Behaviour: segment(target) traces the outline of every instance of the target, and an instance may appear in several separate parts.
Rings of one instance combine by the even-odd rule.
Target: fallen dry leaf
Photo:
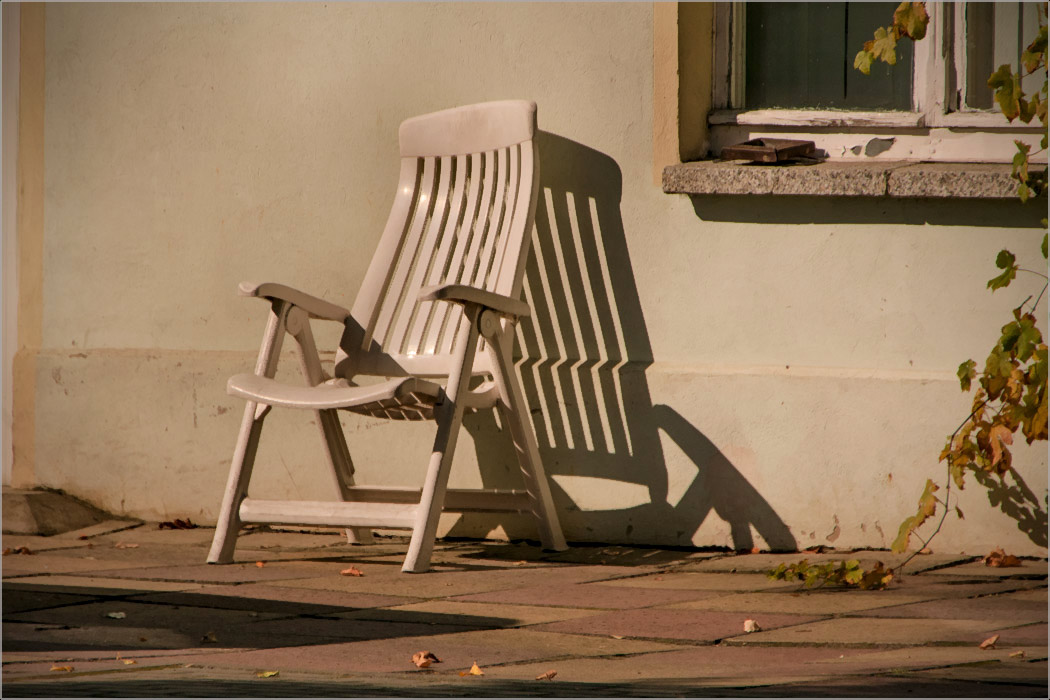
[[[106,618],[117,619],[125,619],[127,615],[125,612],[110,612],[106,614]]]
[[[468,671],[461,671],[459,674],[461,677],[470,675],[477,676],[484,675],[484,672],[480,668],[475,661],[472,666]]]
[[[1009,654],[1009,657],[1014,658],[1025,658],[1026,654],[1024,650],[1020,650]]]
[[[25,546],[20,546],[15,548],[5,548],[2,553],[4,557],[5,556],[14,554],[25,555],[32,555],[35,553]]]
[[[611,638],[620,640],[624,639],[624,636],[618,635],[611,635],[610,634]]]
[[[762,630],[756,621],[752,619],[746,619],[744,622],[744,632],[747,633],[758,632]]]
[[[130,665],[137,664],[137,661],[134,659],[122,659],[123,664],[126,665]]]
[[[201,643],[217,643],[218,640],[214,632],[210,631],[201,638]]]
[[[750,551],[751,554],[758,554],[760,553],[760,549],[757,547],[753,547]]]
[[[71,666],[67,666],[53,665],[49,671],[56,672],[72,672],[75,668]]]
[[[261,561],[257,561],[255,564],[255,566],[259,568],[263,568],[265,566],[265,562]]]
[[[552,680],[557,675],[557,671],[552,669],[553,670],[549,670],[535,678],[537,680]]]
[[[340,571],[340,575],[349,576],[360,577],[364,575],[360,570],[355,567],[351,566],[348,568]]]
[[[433,663],[441,663],[441,661],[436,655],[429,651],[419,651],[412,655],[412,660],[415,665],[420,668],[428,668]]]
[[[933,554],[932,550],[928,547],[923,547],[922,549],[918,550],[917,554],[922,555],[929,555]]]
[[[528,562],[525,560],[520,560],[516,562],[515,561],[514,566],[522,566],[527,564]]]
[[[985,565],[991,567],[1018,567],[1022,566],[1021,560],[1017,557],[1013,555],[1006,554],[1002,548],[996,548],[984,558]]]
[[[268,678],[275,677],[279,675],[279,671],[273,670],[275,671],[261,671],[256,673],[256,676],[260,678]]]
[[[148,640],[148,638],[139,636],[139,641],[142,642],[147,642]]]
[[[979,648],[984,649],[993,649],[1000,637],[1000,634],[995,634],[982,642],[979,646]]]
[[[136,543],[130,543],[118,542],[115,546],[115,548],[120,549],[128,549],[139,548],[140,545]]]

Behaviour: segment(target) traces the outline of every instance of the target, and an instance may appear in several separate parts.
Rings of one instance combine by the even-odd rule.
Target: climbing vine
[[[884,588],[918,552],[922,552],[941,528],[949,511],[963,519],[962,511],[950,501],[952,485],[963,490],[967,471],[989,492],[991,502],[1020,519],[1027,518],[1030,531],[1046,536],[1046,511],[1026,488],[1013,466],[1011,448],[1018,430],[1028,444],[1047,439],[1047,345],[1034,312],[1047,292],[1046,263],[1039,271],[1021,267],[1012,252],[1002,249],[994,262],[1000,273],[986,283],[991,292],[1010,286],[1020,272],[1043,280],[1040,292],[1028,296],[1013,312],[1013,319],[1003,327],[982,368],[971,358],[960,365],[957,372],[962,391],[969,392],[977,385],[969,414],[948,438],[939,458],[948,465],[943,498],[936,495],[942,488],[929,478],[919,498],[916,512],[903,521],[890,549],[897,554],[906,551],[913,536],[923,545],[894,570],[884,569],[881,563],[866,571],[857,560],[810,565],[806,560],[790,565],[783,564],[768,573],[772,579],[803,581],[807,586],[828,583],[864,588]],[[1016,71],[1008,64],[1000,65],[987,82],[1003,115],[1012,123],[1016,118],[1027,125],[1037,118],[1044,128],[1039,150],[1033,152],[1028,144],[1018,140],[1012,163],[1012,177],[1017,183],[1017,195],[1023,204],[1047,191],[1047,168],[1035,168],[1030,158],[1047,150],[1047,8],[1043,2],[1038,33],[1022,54]],[[897,43],[905,37],[917,41],[925,36],[930,18],[923,2],[901,2],[894,13],[891,26],[876,29],[873,37],[855,57],[854,67],[866,75],[876,60],[895,65]],[[1022,78],[1040,72],[1045,78],[1041,89],[1028,95],[1022,89]],[[923,538],[917,531],[938,514],[940,518],[932,532]],[[1044,231],[1041,256],[1047,260],[1047,237]],[[1017,503],[1035,504],[1025,509]],[[1015,485],[1006,484],[1007,475]]]

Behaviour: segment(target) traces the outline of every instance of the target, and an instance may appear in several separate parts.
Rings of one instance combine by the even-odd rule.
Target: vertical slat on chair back
[[[362,351],[352,371],[361,373],[447,375],[458,327],[463,320],[461,306],[444,302],[418,302],[419,291],[424,287],[450,283],[465,284],[517,298],[521,292],[524,264],[530,242],[538,180],[535,141],[535,104],[522,101],[505,101],[463,107],[410,119],[402,124],[400,135],[402,161],[398,191],[388,222],[353,309],[353,316],[363,329],[363,337],[354,339]],[[475,371],[487,370],[487,357],[481,354],[475,364]],[[347,359],[341,350],[339,361]]]

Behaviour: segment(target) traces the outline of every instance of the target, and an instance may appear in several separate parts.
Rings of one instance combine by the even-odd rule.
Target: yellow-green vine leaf
[[[1041,251],[1044,259],[1048,259],[1048,234],[1044,234],[1044,236],[1041,247]],[[1043,224],[1046,228],[1046,219],[1043,219]]]
[[[902,2],[895,11],[893,17],[894,25],[902,35],[917,41],[923,39],[926,33],[929,20],[929,16],[925,8],[925,2]]]
[[[1019,116],[1020,108],[1019,101],[1022,94],[1019,77],[1015,75],[1008,64],[1003,64],[989,77],[987,85],[995,91],[995,100],[1000,106],[1002,112],[1010,122]]]
[[[1008,286],[1012,280],[1016,278],[1017,267],[1015,264],[1015,256],[1007,250],[1001,250],[996,259],[996,267],[1005,271],[996,277],[988,281],[987,286],[991,291]]]
[[[864,75],[869,75],[871,66],[875,58],[871,52],[866,50],[861,50],[856,56],[853,64],[855,69],[860,70]]]
[[[874,37],[874,41],[870,42],[871,46],[865,45],[865,49],[869,50],[874,56],[890,65],[895,65],[897,60],[895,51],[897,40],[886,28],[880,27],[875,32]]]
[[[970,359],[960,364],[957,373],[960,383],[962,391],[970,391],[972,379],[976,377],[976,364],[974,360]]]

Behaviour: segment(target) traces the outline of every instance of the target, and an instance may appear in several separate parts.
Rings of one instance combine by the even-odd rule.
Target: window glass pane
[[[896,66],[878,62],[872,66],[871,74],[866,76],[853,68],[854,57],[878,27],[889,25],[898,3],[830,3],[757,2],[745,4],[745,107],[751,109],[772,107],[791,108],[828,108],[866,110],[890,109],[911,110],[913,49],[910,40],[898,42]]]
[[[1018,70],[1021,53],[1035,37],[1039,26],[1039,2],[1009,3],[979,2],[966,4],[965,16],[966,24],[966,75],[965,106],[976,109],[989,109],[994,106],[993,92],[987,85],[988,77],[1003,64],[1009,64],[1014,71]],[[1023,79],[1022,88],[1026,93],[1037,90],[1042,86],[1040,76],[1034,75]]]

